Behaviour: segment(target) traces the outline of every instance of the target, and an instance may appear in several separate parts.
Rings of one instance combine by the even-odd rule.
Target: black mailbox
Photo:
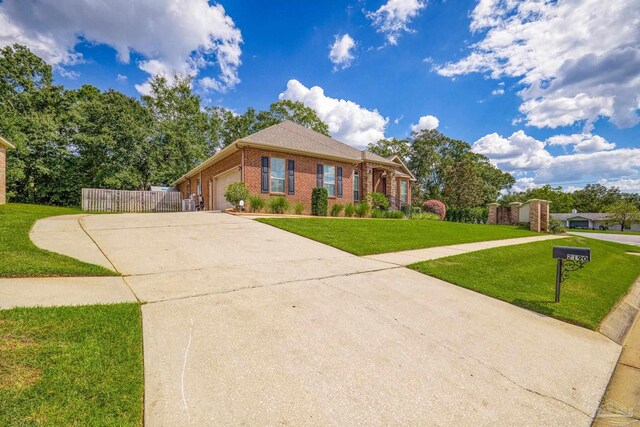
[[[552,257],[558,259],[570,261],[574,261],[587,262],[591,261],[591,249],[589,248],[576,247],[554,246],[553,251]]]

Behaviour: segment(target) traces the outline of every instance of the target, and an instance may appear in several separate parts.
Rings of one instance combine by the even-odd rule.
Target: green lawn
[[[335,247],[356,255],[367,255],[482,241],[539,235],[521,227],[471,224],[426,220],[362,219],[300,218],[266,218],[259,221],[285,230]]]
[[[99,266],[82,262],[73,258],[43,250],[35,246],[29,238],[29,232],[36,220],[50,216],[74,214],[81,213],[80,209],[20,204],[8,204],[0,207],[0,277],[66,276],[98,276],[119,275],[117,273]]]
[[[473,252],[414,264],[408,267],[418,271],[537,312],[596,330],[601,321],[619,299],[624,295],[640,273],[640,256],[628,254],[628,251],[640,251],[640,248],[580,237],[571,237],[557,241],[545,241]],[[554,245],[590,247],[592,251],[592,261],[581,270],[574,272],[562,285],[560,303],[554,304],[556,260],[551,258],[552,249]]]
[[[42,308],[22,308],[0,311],[0,426],[22,425],[79,426],[141,426],[143,405],[143,369],[140,307],[137,303],[93,306]]]

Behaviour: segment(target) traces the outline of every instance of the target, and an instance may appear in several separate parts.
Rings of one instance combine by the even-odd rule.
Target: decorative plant
[[[412,214],[411,219],[414,220],[433,220],[440,221],[441,219],[439,215],[433,213],[427,212],[423,212],[425,213],[416,213]]]
[[[370,208],[369,204],[365,202],[361,202],[357,204],[356,204],[354,208],[355,215],[359,217],[365,217],[369,214]]]
[[[389,207],[389,201],[387,197],[383,193],[377,192],[372,192],[367,195],[367,200],[370,205],[372,209],[387,210]]]
[[[562,224],[558,219],[554,218],[550,218],[548,223],[549,231],[553,234],[560,234],[565,232],[565,229]]]
[[[304,211],[305,208],[303,203],[299,202],[296,202],[293,206],[293,210],[296,215],[302,215]]]
[[[311,207],[312,215],[319,216],[327,216],[328,204],[328,192],[326,188],[322,187],[317,187],[312,190],[312,203]]]
[[[371,212],[371,217],[374,218],[397,219],[403,219],[404,215],[402,211],[394,210],[387,210],[373,209]]]
[[[240,210],[240,200],[246,200],[249,196],[249,190],[243,182],[238,182],[228,185],[224,194],[225,199],[234,206],[235,210]]]
[[[269,209],[270,213],[277,214],[282,214],[286,212],[289,206],[287,199],[283,196],[279,196],[269,199]]]
[[[433,200],[428,200],[423,203],[422,207],[423,211],[433,213],[439,216],[441,220],[445,220],[446,211],[446,207],[444,203],[438,200],[431,199]]]
[[[339,216],[344,208],[344,205],[336,203],[336,204],[333,205],[331,209],[331,216],[335,217]]]
[[[344,213],[345,217],[353,217],[353,216],[355,212],[354,205],[352,204],[347,204],[344,209]]]
[[[248,199],[249,207],[249,211],[252,212],[259,212],[265,207],[266,203],[265,199],[258,195],[249,195]]]

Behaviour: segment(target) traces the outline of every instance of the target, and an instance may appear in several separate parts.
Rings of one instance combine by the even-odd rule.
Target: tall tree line
[[[328,135],[328,126],[320,120],[315,111],[298,102],[283,100],[273,103],[268,111],[260,111],[250,108],[242,115],[220,107],[204,108],[200,97],[192,91],[191,79],[181,76],[159,76],[152,80],[150,93],[139,100],[111,89],[103,91],[89,84],[72,90],[53,84],[52,68],[23,45],[13,45],[0,49],[0,134],[16,144],[16,149],[8,152],[7,188],[10,201],[59,205],[79,205],[81,187],[89,187],[138,190],[148,189],[150,185],[167,185],[225,146],[246,135],[288,119]]]

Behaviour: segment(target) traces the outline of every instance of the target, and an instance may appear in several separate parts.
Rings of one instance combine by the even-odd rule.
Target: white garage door
[[[230,184],[241,181],[241,176],[239,170],[234,168],[235,169],[217,177],[216,180],[216,184],[215,197],[216,203],[214,208],[219,210],[223,210],[232,207],[225,199],[224,194],[227,187]]]

